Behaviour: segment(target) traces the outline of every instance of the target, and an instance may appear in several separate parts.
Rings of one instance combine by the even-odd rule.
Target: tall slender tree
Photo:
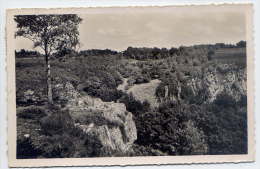
[[[79,34],[78,27],[82,20],[78,15],[74,14],[65,14],[63,15],[18,15],[13,18],[17,24],[17,29],[15,37],[20,36],[28,39],[32,41],[34,45],[34,48],[38,47],[42,49],[44,53],[45,57],[46,66],[47,86],[48,103],[53,103],[51,78],[50,61],[51,55],[55,52],[59,51],[65,48],[75,48],[79,43]]]

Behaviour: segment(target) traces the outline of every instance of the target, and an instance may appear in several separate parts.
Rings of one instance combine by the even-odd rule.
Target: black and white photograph
[[[198,6],[193,6],[89,8],[69,10],[64,9],[10,10],[8,20],[10,27],[7,38],[8,52],[12,65],[8,77],[13,98],[9,99],[10,104],[9,129],[9,140],[12,147],[11,153],[16,161],[27,160],[28,164],[34,160],[49,159],[83,159],[96,160],[110,157],[120,161],[119,157],[142,158],[144,164],[153,164],[153,161],[146,161],[146,157],[159,158],[165,155],[169,160],[165,163],[183,163],[170,160],[197,157],[201,158],[198,162],[207,162],[207,157],[222,157],[230,162],[229,157],[237,156],[239,160],[253,160],[252,143],[252,117],[253,97],[251,84],[252,80],[251,61],[252,63],[250,18],[252,9],[250,5],[211,5]],[[46,166],[52,165],[50,160]],[[109,164],[121,164],[119,162]]]

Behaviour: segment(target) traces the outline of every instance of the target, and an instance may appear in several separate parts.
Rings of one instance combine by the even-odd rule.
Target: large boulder
[[[137,133],[135,123],[134,124],[132,113],[127,111],[125,105],[121,103],[109,102],[103,102],[101,99],[92,97],[87,95],[83,95],[76,91],[74,87],[69,83],[64,84],[57,84],[54,88],[54,94],[56,98],[58,98],[64,103],[66,103],[63,109],[67,109],[74,122],[76,127],[80,129],[83,133],[89,136],[89,139],[92,139],[99,143],[95,145],[101,146],[105,149],[114,152],[120,152],[124,153],[130,151],[133,143],[137,138]]]

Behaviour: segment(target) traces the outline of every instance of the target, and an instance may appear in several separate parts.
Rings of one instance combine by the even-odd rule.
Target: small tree
[[[52,95],[51,79],[50,64],[50,57],[53,53],[61,50],[65,48],[75,48],[79,44],[79,40],[78,36],[79,36],[78,26],[82,19],[75,14],[67,14],[63,15],[18,15],[13,18],[17,24],[17,31],[15,36],[20,36],[28,39],[32,41],[34,45],[34,48],[39,47],[43,50],[45,56],[46,68],[48,96],[48,102],[51,103],[53,102]]]

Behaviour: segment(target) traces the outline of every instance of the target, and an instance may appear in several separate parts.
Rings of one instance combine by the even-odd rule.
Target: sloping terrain
[[[139,60],[124,58],[120,55],[79,56],[72,58],[54,59],[51,63],[51,70],[54,105],[47,105],[45,66],[43,59],[16,59],[17,140],[17,158],[47,158],[118,156],[134,156],[211,154],[247,154],[247,111],[246,68],[244,63],[231,63],[229,58],[207,60],[207,51],[190,48],[183,49],[179,54],[151,59],[146,58]],[[220,56],[228,52],[224,49]]]
[[[54,86],[54,94],[55,98],[58,98],[59,104],[63,104],[62,109],[58,108],[52,109],[52,111],[46,112],[51,109],[47,107],[42,107],[30,106],[18,109],[18,147],[22,147],[18,153],[18,158],[36,158],[40,156],[46,157],[55,155],[57,157],[63,157],[100,156],[108,156],[112,153],[120,155],[122,154],[131,152],[133,143],[137,138],[137,133],[132,113],[127,111],[125,105],[121,103],[107,102],[103,102],[101,99],[92,97],[87,95],[83,96],[75,90],[71,83],[67,83],[63,84],[58,84]],[[33,155],[25,156],[30,149]],[[58,136],[57,140],[49,140]],[[49,145],[54,141],[56,142],[54,145]],[[78,149],[80,150],[83,154],[79,154]],[[52,147],[49,149],[46,150],[46,147]],[[68,143],[63,142],[67,139]],[[70,144],[71,149],[67,147]],[[89,145],[85,145],[87,141]],[[55,144],[60,148],[55,147]],[[78,133],[77,136],[73,134]],[[66,138],[67,135],[70,139]]]
[[[157,79],[153,79],[155,80],[151,80],[149,83],[137,84],[133,85],[132,87],[127,90],[128,95],[129,94],[132,93],[134,97],[138,100],[142,102],[147,101],[149,102],[152,107],[157,107],[159,104],[156,97],[155,93],[157,88],[161,82],[161,81]]]

